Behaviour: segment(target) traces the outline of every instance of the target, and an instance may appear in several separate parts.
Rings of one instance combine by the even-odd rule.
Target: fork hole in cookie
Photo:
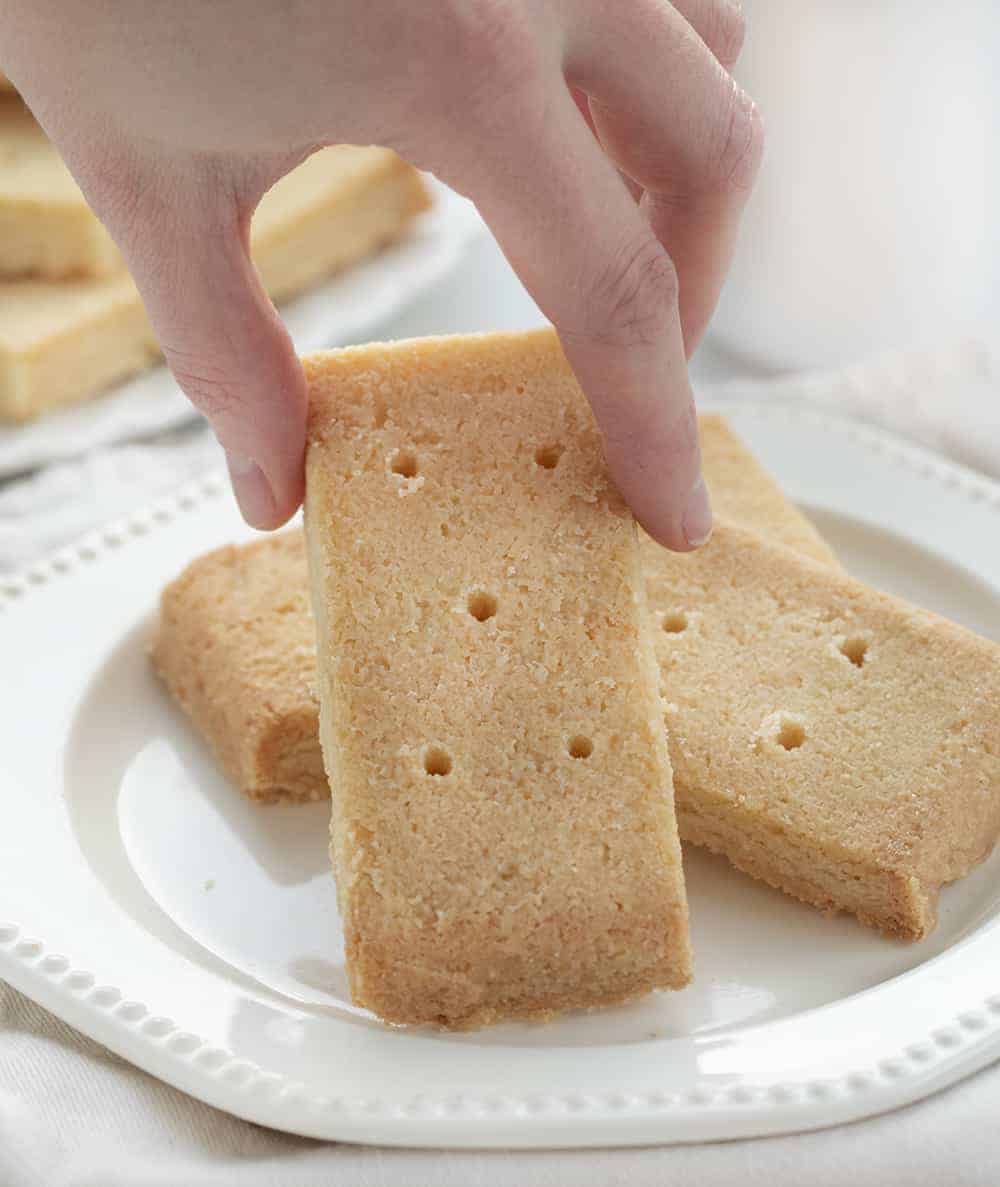
[[[488,592],[479,590],[469,595],[467,606],[469,614],[479,622],[484,622],[496,616],[498,605],[497,598]]]
[[[680,610],[670,612],[665,614],[662,621],[662,627],[664,631],[669,634],[676,634],[683,633],[687,628],[689,624],[688,618],[685,612]]]
[[[452,771],[453,765],[451,755],[442,746],[431,746],[424,751],[423,764],[425,772],[429,775],[439,777],[447,776]]]
[[[564,451],[563,445],[555,444],[549,444],[538,447],[535,452],[535,462],[540,468],[551,470],[556,468]]]
[[[588,759],[593,754],[593,743],[591,739],[583,735],[574,735],[569,740],[567,744],[567,750],[570,757],[580,760]]]
[[[784,717],[780,722],[776,740],[781,747],[787,751],[795,750],[801,747],[806,739],[806,733],[805,726],[800,722],[792,718]]]
[[[869,647],[867,640],[860,636],[851,636],[842,641],[839,645],[840,653],[857,668],[862,668],[865,664]]]
[[[399,449],[394,454],[391,461],[391,472],[405,478],[415,478],[419,472],[418,460],[413,450]]]

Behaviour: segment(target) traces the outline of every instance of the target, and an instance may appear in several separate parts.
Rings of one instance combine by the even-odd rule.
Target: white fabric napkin
[[[850,1181],[860,1187],[994,1187],[1000,1178],[1000,1064],[918,1105],[848,1127],[797,1136],[665,1149],[566,1152],[428,1152],[384,1150],[314,1142],[262,1129],[206,1107],[130,1066],[0,983],[0,1187],[294,1187],[394,1187],[398,1185],[546,1187],[686,1183],[717,1187],[833,1187]],[[1000,373],[994,353],[974,343],[931,355],[894,356],[834,375],[725,384],[719,393],[806,399],[878,423],[1000,478]],[[190,428],[152,442],[119,446],[0,488],[0,572],[29,565],[32,559],[221,460],[215,440],[202,428]]]
[[[892,353],[843,370],[765,380],[734,380],[715,389],[721,394],[798,399],[893,431],[968,466],[1000,478],[1000,353],[983,342],[966,341],[944,350],[915,353]]]
[[[55,550],[90,530],[156,498],[210,468],[224,465],[224,455],[213,434],[199,421],[185,428],[174,430],[152,441],[130,443],[94,452],[76,460],[54,464],[23,479],[0,486],[0,574],[29,567],[31,562]]]

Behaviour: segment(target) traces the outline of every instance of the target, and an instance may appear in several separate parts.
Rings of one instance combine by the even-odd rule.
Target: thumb
[[[248,253],[251,206],[202,187],[188,198],[174,194],[168,207],[161,207],[162,219],[132,220],[127,232],[118,237],[167,361],[182,390],[208,419],[225,450],[234,492],[245,520],[258,529],[273,529],[284,523],[301,505],[307,397],[304,376],[289,336],[265,292]]]

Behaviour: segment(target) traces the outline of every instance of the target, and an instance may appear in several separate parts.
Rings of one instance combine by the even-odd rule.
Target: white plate
[[[418,217],[407,236],[374,256],[337,275],[323,285],[281,307],[281,314],[299,353],[366,340],[381,325],[447,275],[454,268],[472,239],[484,229],[472,203],[428,176],[435,199],[435,207]],[[154,434],[193,418],[196,414],[164,365],[122,383],[104,395],[23,425],[0,425],[0,478],[119,441]]]
[[[886,941],[847,918],[828,919],[692,850],[686,853],[696,958],[696,983],[680,994],[659,994],[631,1007],[461,1036],[387,1029],[347,1002],[332,883],[327,871],[325,807],[252,808],[222,782],[205,751],[152,678],[143,655],[160,586],[195,554],[245,534],[220,477],[213,477],[30,570],[0,597],[3,745],[0,749],[0,976],[116,1052],[207,1102],[262,1124],[320,1137],[412,1145],[518,1146],[677,1142],[810,1129],[861,1117],[919,1098],[986,1064],[1000,1053],[1000,853],[942,897],[940,927],[920,946]],[[875,432],[787,406],[732,406],[732,421],[795,497],[808,507],[855,574],[918,600],[996,638],[1000,630],[1000,487]]]

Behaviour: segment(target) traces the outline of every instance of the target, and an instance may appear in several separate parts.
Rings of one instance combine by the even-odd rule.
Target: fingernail
[[[233,488],[241,513],[248,524],[257,528],[267,528],[275,522],[276,502],[271,488],[262,470],[251,458],[235,453],[226,453],[227,464]]]
[[[713,518],[709,497],[703,478],[699,476],[689,495],[683,514],[682,525],[686,540],[691,547],[696,548],[705,544],[712,534]]]

